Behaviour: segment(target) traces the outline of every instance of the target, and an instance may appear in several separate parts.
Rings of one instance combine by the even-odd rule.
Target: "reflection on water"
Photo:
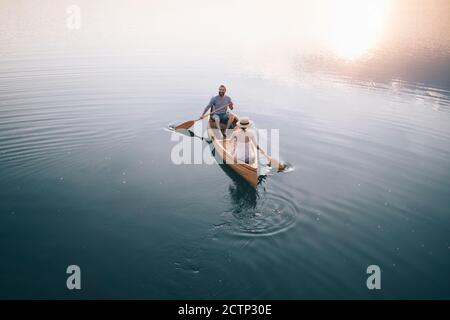
[[[248,183],[228,166],[226,165],[220,165],[220,167],[227,175],[231,179],[233,183],[228,188],[230,196],[232,203],[232,212],[237,213],[242,212],[242,211],[246,212],[250,209],[254,209],[257,204],[258,195],[258,191]]]
[[[33,58],[48,59],[59,57],[90,56],[94,55],[115,56],[151,54],[165,60],[171,58],[185,65],[191,59],[197,59],[216,64],[234,65],[243,70],[264,75],[283,74],[292,74],[292,66],[300,66],[303,73],[306,69],[334,70],[339,74],[365,76],[367,80],[385,79],[401,79],[416,83],[425,83],[448,88],[450,40],[448,36],[450,3],[446,0],[432,0],[424,2],[420,0],[320,0],[316,1],[298,0],[285,0],[278,2],[254,0],[243,1],[233,0],[225,4],[203,0],[195,0],[191,3],[179,0],[168,2],[161,0],[151,1],[135,0],[132,4],[102,0],[95,1],[81,0],[77,2],[82,16],[80,30],[69,30],[66,26],[67,13],[65,3],[23,1],[5,0],[1,2],[0,19],[5,32],[0,33],[3,60],[13,64],[17,56],[27,58],[28,51]],[[229,19],[218,19],[225,11]]]
[[[450,138],[450,40],[448,36],[450,2],[445,0],[339,1],[189,1],[78,1],[83,20],[80,30],[67,30],[65,3],[4,0],[0,2],[0,188],[0,298],[74,298],[60,283],[61,266],[75,262],[83,266],[93,285],[81,293],[87,298],[222,298],[226,299],[281,298],[374,298],[365,288],[366,266],[377,263],[383,270],[383,288],[379,298],[450,298],[448,280],[449,260]],[[227,84],[238,114],[250,116],[260,129],[280,129],[280,157],[291,165],[287,173],[268,172],[256,191],[225,165],[176,165],[169,160],[173,143],[169,124],[197,118],[221,82]],[[207,139],[194,129],[181,133],[206,145]]]
[[[339,2],[333,1],[328,3],[329,14],[328,18],[331,32],[330,37],[330,42],[338,56],[348,59],[355,59],[362,55],[374,46],[381,36],[386,26],[389,7],[389,1],[385,0],[367,0],[363,1],[359,0],[344,0]]]
[[[228,166],[226,165],[219,166],[232,181],[228,188],[230,203],[230,208],[222,215],[225,222],[221,224],[221,227],[227,226],[232,235],[249,236],[271,236],[286,231],[295,225],[299,209],[295,207],[295,202],[277,193],[266,190],[265,185],[266,176],[260,176],[259,180],[258,188],[254,188]]]

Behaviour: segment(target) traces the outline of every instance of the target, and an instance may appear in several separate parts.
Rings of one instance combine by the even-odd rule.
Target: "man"
[[[234,119],[233,115],[227,111],[228,107],[233,111],[234,106],[232,101],[230,97],[225,95],[226,88],[223,84],[219,88],[219,94],[211,99],[209,103],[203,111],[202,116],[210,109],[212,113],[211,118],[216,122],[216,128],[220,129],[220,123],[226,123],[226,127],[225,130],[229,128]]]

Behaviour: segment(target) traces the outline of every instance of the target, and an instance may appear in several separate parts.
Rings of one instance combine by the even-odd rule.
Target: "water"
[[[128,19],[137,22],[126,25],[125,31],[116,26],[117,43],[111,43],[110,32],[97,26],[105,19],[113,19],[123,6],[115,2],[103,16],[86,2],[81,6],[88,15],[81,31],[68,31],[64,28],[65,6],[41,5],[55,24],[48,27],[37,12],[29,24],[14,21],[17,13],[33,7],[31,3],[19,5],[5,0],[2,27],[10,33],[1,35],[0,83],[0,298],[296,299],[450,298],[450,151],[450,95],[448,38],[437,48],[418,35],[409,54],[388,55],[377,47],[362,58],[326,53],[284,56],[291,45],[263,54],[255,54],[265,38],[235,50],[219,47],[196,50],[206,44],[188,32],[204,30],[199,25],[187,26],[187,38],[175,44],[163,40],[181,31],[163,28],[154,44],[142,44],[137,34],[126,43],[125,39],[142,25],[139,7],[127,7]],[[228,168],[215,165],[174,165],[170,154],[176,143],[167,125],[197,118],[220,82],[226,84],[237,106],[236,113],[249,116],[259,128],[280,130],[280,157],[291,165],[283,174],[270,171],[255,191]],[[66,290],[66,268],[73,263],[82,269],[82,291]],[[374,263],[382,268],[382,291],[368,291],[366,268]],[[444,11],[445,3],[436,1],[429,5],[430,17]],[[379,68],[373,61],[388,61],[396,70]],[[415,5],[405,2],[409,18],[414,17]],[[428,39],[439,35],[440,26],[428,31]],[[49,28],[37,35],[34,27]],[[392,52],[399,44],[388,43]],[[412,60],[417,69],[408,68]]]

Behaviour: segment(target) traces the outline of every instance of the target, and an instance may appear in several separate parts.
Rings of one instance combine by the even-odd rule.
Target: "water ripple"
[[[271,191],[259,191],[257,202],[253,205],[245,205],[246,200],[242,201],[243,197],[240,194],[240,201],[233,200],[235,205],[231,210],[222,214],[228,220],[219,227],[226,227],[231,234],[245,236],[269,236],[278,234],[286,231],[291,228],[296,224],[299,211],[294,200],[284,195],[278,194]]]

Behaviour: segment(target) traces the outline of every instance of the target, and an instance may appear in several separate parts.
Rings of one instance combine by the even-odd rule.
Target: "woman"
[[[244,162],[250,164],[255,161],[254,146],[257,146],[256,138],[254,132],[248,129],[252,123],[248,117],[241,117],[237,125],[240,129],[235,130],[231,136],[230,139],[232,146],[232,152],[233,158],[235,162]]]

